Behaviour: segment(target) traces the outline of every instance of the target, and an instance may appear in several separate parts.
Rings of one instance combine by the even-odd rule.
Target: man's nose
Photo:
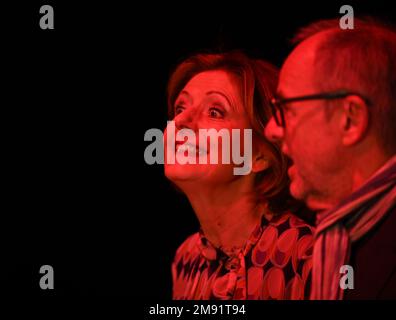
[[[284,128],[280,126],[278,126],[274,118],[275,117],[272,117],[267,124],[265,128],[265,135],[269,141],[274,142],[278,142],[282,140],[284,136]]]

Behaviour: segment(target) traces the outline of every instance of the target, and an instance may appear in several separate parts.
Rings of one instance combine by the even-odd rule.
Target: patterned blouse
[[[313,228],[292,214],[288,213],[273,218],[269,221],[263,216],[261,223],[256,227],[243,249],[233,257],[229,257],[219,249],[215,248],[205,237],[201,231],[192,235],[178,248],[172,265],[173,287],[173,299],[193,300],[207,300],[211,299],[224,300],[231,299],[235,300],[242,299],[305,299],[309,298],[310,276],[312,266]]]

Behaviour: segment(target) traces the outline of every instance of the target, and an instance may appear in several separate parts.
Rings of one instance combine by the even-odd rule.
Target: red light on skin
[[[234,175],[246,175],[251,172],[252,164],[252,129],[235,129],[229,130],[224,128],[220,130],[212,129],[198,129],[198,138],[194,131],[190,129],[183,129],[176,131],[175,121],[168,121],[166,132],[165,147],[165,164],[170,165],[181,164],[179,165],[194,164],[230,164],[232,158],[232,163],[236,166],[234,169]],[[241,136],[243,141],[242,156],[241,153]]]

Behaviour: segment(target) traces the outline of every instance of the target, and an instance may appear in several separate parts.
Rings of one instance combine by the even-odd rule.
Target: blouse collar
[[[227,255],[221,248],[215,247],[205,236],[203,232],[202,227],[199,231],[199,236],[198,247],[202,256],[209,261],[213,261],[218,260],[228,262],[226,261],[231,261],[238,257],[242,253],[243,256],[246,256],[259,239],[263,231],[263,228],[268,222],[264,215],[263,215],[251,234],[248,239],[243,248],[235,252],[231,255]]]

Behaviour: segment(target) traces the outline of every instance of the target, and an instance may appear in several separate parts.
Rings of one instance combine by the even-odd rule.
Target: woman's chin
[[[229,183],[235,178],[232,173],[232,169],[224,167],[219,168],[217,167],[213,168],[206,165],[201,166],[187,165],[165,165],[165,176],[171,181],[177,184],[184,183],[187,187],[190,183],[194,186],[199,187],[199,185],[208,187],[211,186],[227,185]]]
[[[165,165],[165,176],[170,180],[173,182],[182,181],[193,181],[199,179],[200,174],[196,167],[192,167],[188,165],[182,165],[184,166],[179,165],[175,164],[177,165]]]

